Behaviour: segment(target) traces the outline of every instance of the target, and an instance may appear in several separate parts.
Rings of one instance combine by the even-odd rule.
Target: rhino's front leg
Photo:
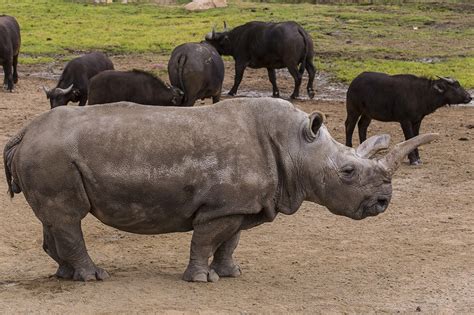
[[[216,282],[219,278],[218,274],[213,270],[209,268],[208,262],[210,257],[213,256],[217,249],[226,242],[233,238],[239,230],[243,220],[243,216],[232,216],[216,219],[212,221],[194,226],[194,230],[191,242],[190,256],[190,260],[187,268],[183,275],[183,280],[195,282]],[[234,249],[237,244],[235,243]]]
[[[216,272],[220,277],[237,277],[241,275],[241,270],[239,265],[235,264],[232,255],[238,244],[240,237],[240,230],[232,238],[225,242],[215,251],[213,259],[210,268]]]

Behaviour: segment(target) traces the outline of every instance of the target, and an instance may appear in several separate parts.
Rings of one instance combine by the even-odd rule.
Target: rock
[[[191,11],[207,10],[209,9],[227,7],[227,1],[225,0],[194,0],[183,7],[186,8],[184,9]]]

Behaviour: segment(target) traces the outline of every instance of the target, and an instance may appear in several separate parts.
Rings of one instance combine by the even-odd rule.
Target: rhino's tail
[[[182,103],[182,104],[186,104],[188,100],[188,96],[184,82],[183,77],[184,66],[186,62],[187,58],[186,55],[180,55],[178,59],[178,77],[180,86],[184,94],[184,99]]]
[[[19,185],[13,180],[11,168],[13,159],[17,146],[21,142],[26,131],[26,128],[23,128],[20,132],[9,140],[5,146],[3,154],[5,172],[8,188],[8,193],[12,199],[15,193],[19,193],[22,191]]]

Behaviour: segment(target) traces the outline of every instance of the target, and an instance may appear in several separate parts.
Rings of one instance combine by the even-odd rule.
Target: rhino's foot
[[[193,282],[217,282],[219,279],[219,275],[212,269],[207,268],[207,269],[195,267],[192,267],[188,266],[188,267],[184,273],[182,278],[184,281]]]
[[[224,264],[226,263],[214,263],[214,262],[210,265],[211,270],[215,270],[219,277],[237,277],[241,275],[242,274],[240,266],[236,264],[232,263]]]
[[[71,266],[67,265],[60,265],[57,270],[55,274],[55,275],[57,278],[68,279],[73,279],[74,274],[74,270]]]
[[[104,280],[109,278],[110,277],[108,273],[104,270],[102,268],[96,267],[95,266],[91,268],[78,268],[74,270],[73,279],[73,280],[78,281],[85,281],[100,280]]]

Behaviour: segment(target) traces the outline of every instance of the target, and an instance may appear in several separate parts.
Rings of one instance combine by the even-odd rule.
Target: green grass
[[[336,80],[348,83],[356,76],[363,71],[372,71],[383,72],[391,74],[404,73],[411,73],[416,75],[434,78],[437,75],[454,77],[458,78],[461,84],[466,87],[474,88],[474,77],[473,73],[474,65],[474,57],[468,57],[466,58],[454,58],[435,63],[423,63],[414,61],[392,60],[376,59],[372,58],[362,61],[342,59],[335,59],[331,62],[326,61],[321,63],[318,59],[318,64],[321,70],[335,73]]]
[[[127,4],[95,5],[53,0],[18,0],[0,2],[0,12],[16,16],[22,28],[22,54],[20,63],[50,62],[54,58],[63,60],[86,51],[101,50],[114,54],[130,54],[151,53],[168,56],[175,46],[183,42],[201,41],[214,24],[221,28],[224,20],[232,27],[254,20],[273,21],[296,20],[313,36],[319,68],[332,73],[337,80],[349,81],[361,71],[370,70],[398,73],[407,72],[428,75],[436,74],[453,76],[470,88],[474,87],[473,59],[474,55],[474,4],[464,3],[423,3],[379,5],[327,5],[257,3],[231,1],[229,7],[201,12],[188,12],[179,6],[158,6],[151,4]],[[441,61],[433,64],[421,63],[421,59],[434,57]]]

